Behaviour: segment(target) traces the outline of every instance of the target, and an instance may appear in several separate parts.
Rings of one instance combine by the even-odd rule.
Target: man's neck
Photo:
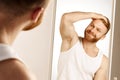
[[[87,54],[92,57],[98,56],[97,55],[99,51],[99,50],[96,46],[96,42],[92,42],[88,41],[87,40],[83,38],[82,41],[83,47],[86,53]]]
[[[11,45],[16,37],[16,36],[19,32],[19,30],[12,28],[9,30],[8,28],[4,28],[0,27],[0,43]],[[10,26],[9,25],[9,27],[10,27]]]

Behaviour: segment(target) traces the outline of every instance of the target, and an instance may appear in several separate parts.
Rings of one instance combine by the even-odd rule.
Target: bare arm
[[[96,73],[94,79],[95,80],[108,80],[108,60],[104,55],[103,59],[102,64],[100,68]]]
[[[79,20],[88,19],[92,17],[92,15],[90,13],[86,12],[73,12],[69,13],[65,13],[62,17],[60,26],[60,30],[62,38],[63,39],[73,38],[74,34],[75,36],[75,32],[74,28],[73,23],[79,21]]]
[[[103,18],[105,17],[100,14],[89,12],[71,12],[69,13],[65,13],[62,17],[60,27],[60,31],[62,39],[62,44],[61,51],[64,51],[69,49],[77,42],[78,38],[78,36],[74,28],[73,23],[80,20],[89,19]]]
[[[25,65],[18,60],[14,59],[8,59],[10,60],[1,61],[0,64],[0,80],[37,80],[35,78],[31,73],[25,66]]]

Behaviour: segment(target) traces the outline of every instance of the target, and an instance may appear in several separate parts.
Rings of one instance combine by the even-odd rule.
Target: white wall
[[[50,0],[50,2],[47,8],[44,16],[43,23],[38,27],[30,31],[25,32],[21,32],[15,41],[15,44],[14,42],[13,46],[21,57],[25,63],[33,72],[37,76],[38,80],[50,80],[51,66],[51,62],[52,54],[51,52],[52,48],[51,50],[52,34],[52,26],[53,28],[52,24],[53,10],[54,4],[53,0]]]

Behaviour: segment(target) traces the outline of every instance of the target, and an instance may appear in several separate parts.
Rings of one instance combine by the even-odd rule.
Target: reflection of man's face
[[[103,22],[100,20],[93,20],[88,26],[85,31],[85,37],[88,41],[95,42],[96,42],[105,36],[105,34],[107,31],[107,29]]]
[[[38,21],[37,22],[32,24],[33,25],[26,26],[23,30],[25,31],[30,30],[38,26],[42,21],[43,13],[42,13],[38,19]]]

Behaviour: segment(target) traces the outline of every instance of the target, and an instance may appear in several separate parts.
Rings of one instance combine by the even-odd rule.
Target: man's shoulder
[[[106,61],[108,60],[108,58],[104,53],[103,55],[103,60]]]
[[[109,58],[105,55],[103,55],[102,62],[102,66],[107,67],[109,62]]]
[[[22,80],[35,80],[33,79],[32,79],[30,71],[28,70],[24,63],[23,63],[17,59],[9,59],[7,60],[1,61],[0,64],[0,80],[19,80],[17,79]]]

